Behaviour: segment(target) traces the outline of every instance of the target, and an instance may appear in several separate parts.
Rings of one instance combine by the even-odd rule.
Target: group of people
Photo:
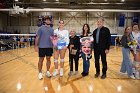
[[[139,70],[138,70],[140,63],[140,36],[139,27],[137,23],[134,23],[132,27],[132,28],[129,26],[125,28],[124,35],[123,35],[121,40],[122,48],[123,60],[121,65],[121,69],[120,70],[121,74],[127,74],[130,78],[135,79],[140,79],[139,74]],[[130,51],[132,54],[134,58],[132,63],[132,60],[131,62],[130,56]],[[131,42],[136,42],[136,43],[129,45],[128,43]]]
[[[111,37],[110,30],[106,27],[104,25],[104,20],[103,18],[99,18],[97,21],[97,27],[91,34],[90,29],[90,28],[88,24],[84,24],[83,27],[80,37],[76,36],[76,32],[75,29],[71,29],[70,34],[70,36],[68,30],[65,30],[64,27],[64,21],[62,20],[59,21],[59,25],[58,29],[54,30],[53,27],[50,26],[51,22],[51,20],[49,17],[45,17],[45,25],[41,26],[38,31],[36,35],[35,46],[35,51],[38,52],[39,56],[38,68],[39,72],[38,77],[39,79],[43,79],[43,75],[42,71],[43,61],[46,55],[46,61],[47,59],[46,66],[47,68],[46,73],[46,77],[57,76],[59,73],[62,77],[64,73],[65,54],[68,48],[69,52],[69,58],[70,72],[67,74],[70,75],[70,76],[74,74],[74,75],[78,74],[79,57],[82,57],[83,61],[83,70],[81,74],[83,76],[87,76],[89,73],[90,64],[90,60],[92,56],[92,50],[90,56],[88,56],[80,49],[83,47],[80,41],[80,38],[88,37],[92,37],[93,39],[92,45],[90,46],[86,47],[88,48],[92,48],[93,45],[94,53],[94,55],[96,72],[94,77],[97,78],[100,76],[100,63],[99,61],[101,56],[102,66],[102,72],[101,79],[105,79],[107,75],[107,61],[106,57],[109,52],[110,47],[111,43]],[[63,38],[66,42],[65,46],[64,46],[60,49],[54,47],[53,41],[50,37],[54,35],[54,34],[59,35],[58,40]],[[126,67],[125,67],[128,61],[128,57],[130,58],[128,55],[130,53],[124,53],[123,58],[124,59],[122,63],[124,63],[124,67],[120,68],[122,69],[121,72],[124,73],[127,71]],[[54,68],[55,68],[52,74],[50,72],[51,58],[52,54],[54,57]],[[58,65],[59,57],[60,55],[60,74],[58,70]],[[137,60],[136,56],[138,56],[134,54],[135,58],[135,64],[138,64]],[[75,61],[75,73],[73,69],[73,64]],[[129,76],[132,78],[132,74],[130,72]],[[127,55],[127,58],[125,58],[126,56]],[[122,42],[123,44],[123,39]]]
[[[15,43],[15,45],[21,48],[22,47],[26,47],[30,46],[30,38],[27,36],[22,36],[18,37],[14,36],[13,39]]]
[[[46,65],[47,69],[46,74],[47,77],[56,76],[58,75],[58,60],[60,55],[60,76],[63,76],[64,68],[63,70],[64,66],[64,59],[67,48],[69,44],[69,34],[68,30],[65,30],[64,27],[64,21],[59,21],[59,28],[55,30],[50,26],[51,22],[51,19],[49,17],[45,17],[44,19],[45,21],[45,25],[41,26],[36,35],[35,44],[35,52],[36,50],[39,54],[38,70],[39,70],[38,78],[41,79],[43,78],[42,69],[43,61],[46,55],[46,61],[47,59]],[[67,41],[65,46],[63,47],[61,48],[63,49],[58,49],[54,47],[52,42],[53,42],[50,37],[54,35],[55,34],[59,35],[59,40],[61,39],[65,39]],[[55,68],[53,74],[52,72],[52,76],[51,74],[49,70],[50,70],[51,60],[52,53],[54,56],[54,66]]]

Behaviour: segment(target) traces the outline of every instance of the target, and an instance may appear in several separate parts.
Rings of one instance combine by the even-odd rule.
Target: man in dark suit
[[[110,30],[108,28],[103,26],[104,24],[104,20],[103,18],[99,18],[97,21],[97,28],[93,31],[94,45],[94,49],[95,65],[96,71],[95,78],[99,77],[100,73],[100,67],[99,60],[101,55],[102,67],[103,67],[102,70],[102,74],[101,79],[105,79],[106,77],[107,66],[106,55],[107,54],[109,53],[110,43],[111,45],[111,39]]]

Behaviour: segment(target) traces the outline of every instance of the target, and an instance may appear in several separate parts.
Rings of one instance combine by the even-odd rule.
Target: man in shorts
[[[47,77],[51,77],[51,75],[49,71],[51,63],[51,57],[53,53],[53,45],[51,40],[50,37],[51,36],[54,34],[54,31],[52,27],[50,27],[51,21],[52,20],[48,17],[46,17],[44,18],[45,24],[46,25],[42,25],[39,29],[36,36],[35,45],[35,51],[39,53],[39,57],[38,68],[39,72],[38,77],[40,80],[43,79],[42,69],[43,63],[43,61],[46,55],[47,64],[46,62],[46,65],[47,69],[46,74]]]

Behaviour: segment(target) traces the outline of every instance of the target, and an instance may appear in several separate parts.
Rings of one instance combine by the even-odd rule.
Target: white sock
[[[58,72],[58,69],[56,69],[54,70]]]
[[[63,71],[63,68],[60,68],[61,71]]]

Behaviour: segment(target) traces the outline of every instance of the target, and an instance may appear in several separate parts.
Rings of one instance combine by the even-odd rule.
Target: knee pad
[[[60,62],[64,62],[64,59],[60,59]]]
[[[58,59],[54,59],[54,63],[58,63]]]

